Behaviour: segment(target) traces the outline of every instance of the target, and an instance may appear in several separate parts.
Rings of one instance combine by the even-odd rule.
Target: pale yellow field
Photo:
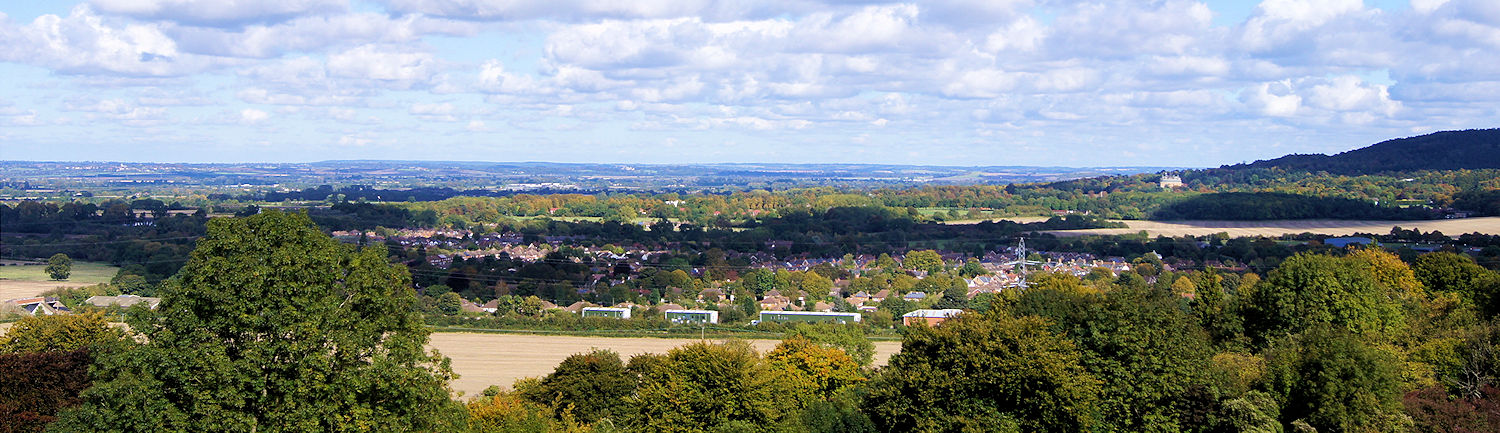
[[[92,285],[94,283],[87,283],[72,281],[32,281],[10,280],[0,280],[0,300],[38,296],[42,293],[57,287],[79,287]]]
[[[626,360],[635,355],[645,353],[664,353],[673,348],[697,341],[692,339],[591,337],[476,333],[432,333],[429,345],[452,359],[452,368],[462,377],[451,383],[452,388],[469,396],[476,395],[491,384],[507,388],[517,379],[528,377],[540,377],[550,373],[566,357],[596,348],[615,350]],[[891,355],[900,350],[900,343],[893,341],[876,342],[875,365],[884,365]],[[780,341],[776,340],[748,340],[761,354],[769,351]]]
[[[452,388],[466,396],[476,395],[491,384],[507,388],[517,379],[544,376],[552,372],[559,363],[568,356],[597,348],[615,350],[627,361],[632,356],[644,353],[665,353],[673,348],[697,341],[692,339],[591,337],[485,333],[453,333],[440,332],[431,334],[429,348],[435,348],[452,360],[452,368],[461,377],[450,384]],[[900,350],[900,343],[895,341],[876,341],[875,365],[884,365],[892,355]],[[763,354],[773,349],[780,340],[754,339],[748,341],[755,349]],[[0,322],[0,336],[14,324]]]
[[[1070,230],[1048,231],[1058,236],[1129,234],[1145,230],[1151,235],[1180,236],[1188,235],[1197,236],[1226,232],[1233,236],[1278,236],[1286,234],[1311,233],[1329,235],[1348,235],[1356,233],[1388,234],[1393,226],[1399,226],[1405,229],[1418,229],[1425,232],[1438,231],[1451,236],[1470,233],[1500,234],[1500,217],[1408,221],[1352,220],[1283,220],[1261,221],[1124,221],[1130,228]]]

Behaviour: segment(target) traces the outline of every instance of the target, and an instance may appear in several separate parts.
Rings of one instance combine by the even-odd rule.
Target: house
[[[4,301],[5,303],[19,307],[24,314],[35,316],[40,315],[47,315],[66,314],[71,311],[55,297],[34,297],[30,298],[20,298]]]
[[[582,317],[599,317],[606,318],[629,319],[631,316],[631,309],[618,307],[584,307],[581,313]]]
[[[675,323],[702,323],[715,324],[719,323],[719,312],[710,310],[695,310],[669,309],[664,312],[665,318],[669,321]]]
[[[97,307],[108,307],[115,306],[127,308],[137,304],[145,304],[147,308],[152,310],[156,309],[162,299],[155,297],[144,297],[133,295],[121,295],[119,296],[93,296],[85,300],[85,303]]]
[[[1167,175],[1162,175],[1159,181],[1159,186],[1164,189],[1179,188],[1184,186],[1180,176],[1173,174],[1165,174]]]
[[[910,302],[921,301],[926,299],[928,295],[924,292],[918,291],[912,291],[914,292],[909,292],[903,296],[903,300]]]
[[[577,314],[582,312],[586,308],[595,306],[596,305],[585,301],[578,301],[566,307],[562,308],[563,310],[571,312]]]
[[[902,315],[903,325],[907,326],[911,326],[916,323],[922,323],[928,326],[934,326],[950,318],[960,314],[964,311],[960,309],[917,309]]]

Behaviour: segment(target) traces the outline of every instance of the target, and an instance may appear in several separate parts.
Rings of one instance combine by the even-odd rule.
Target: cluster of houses
[[[58,297],[28,297],[11,299],[0,301],[0,316],[11,315],[34,316],[68,314],[72,312]],[[154,310],[160,302],[160,298],[129,295],[120,295],[118,296],[93,296],[85,300],[85,305],[101,308],[117,307],[127,308],[141,303]]]
[[[834,323],[841,324],[862,322],[862,314],[853,312],[809,311],[762,311],[752,324],[767,323]],[[962,309],[918,309],[903,315],[903,324],[907,326],[922,325],[933,326],[963,313]],[[685,324],[719,324],[719,311],[709,310],[665,309],[662,314],[664,318],[674,323]],[[632,309],[627,307],[586,307],[581,310],[581,316],[586,317],[628,319],[632,318]]]

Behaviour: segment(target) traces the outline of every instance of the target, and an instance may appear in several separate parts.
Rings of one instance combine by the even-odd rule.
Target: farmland
[[[452,388],[467,395],[475,395],[492,384],[508,388],[518,378],[543,376],[551,372],[567,356],[597,348],[616,351],[624,358],[644,353],[664,353],[673,348],[696,341],[692,339],[586,337],[568,336],[474,333],[451,333],[440,332],[431,334],[429,346],[452,359],[452,367],[460,377],[451,383]],[[876,341],[875,365],[882,365],[901,348],[897,341]],[[763,353],[772,349],[779,340],[754,339],[749,341],[755,349]]]
[[[1232,237],[1263,236],[1273,237],[1289,234],[1311,233],[1329,235],[1348,235],[1356,233],[1369,233],[1378,234],[1389,233],[1393,226],[1420,230],[1425,232],[1436,231],[1455,236],[1460,234],[1476,232],[1490,234],[1500,233],[1500,217],[1406,221],[1356,220],[1327,220],[1216,221],[1206,220],[1172,221],[1152,221],[1122,220],[1129,228],[1116,228],[1048,231],[1058,236],[1110,235],[1131,234],[1144,230],[1153,236],[1200,236],[1226,232]]]
[[[13,265],[8,260],[5,266],[0,266],[0,300],[34,296],[51,289],[59,287],[77,287],[109,282],[119,268],[104,263],[74,261],[69,279],[64,281],[51,281],[45,271],[45,265]]]

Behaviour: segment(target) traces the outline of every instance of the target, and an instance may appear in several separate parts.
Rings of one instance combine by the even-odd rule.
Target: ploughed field
[[[1188,220],[1184,221],[1146,221],[1120,220],[1130,228],[1059,230],[1047,232],[1060,236],[1132,234],[1145,229],[1150,235],[1181,236],[1188,235],[1199,236],[1225,232],[1234,237],[1251,236],[1276,236],[1291,234],[1311,233],[1338,236],[1359,233],[1386,234],[1394,226],[1426,232],[1437,231],[1452,236],[1468,233],[1500,234],[1500,217],[1479,217],[1473,218],[1401,221],[1365,220],[1293,220],[1237,221]]]
[[[594,348],[614,350],[627,362],[631,356],[643,353],[665,353],[673,348],[699,340],[682,338],[624,338],[487,333],[460,333],[436,332],[431,334],[429,345],[452,359],[452,369],[461,377],[451,383],[452,388],[466,396],[476,395],[491,384],[507,388],[519,378],[546,376],[567,356],[588,351]],[[876,341],[875,365],[884,365],[891,355],[900,350],[899,341]],[[761,339],[746,340],[761,354],[771,351],[780,340]]]

